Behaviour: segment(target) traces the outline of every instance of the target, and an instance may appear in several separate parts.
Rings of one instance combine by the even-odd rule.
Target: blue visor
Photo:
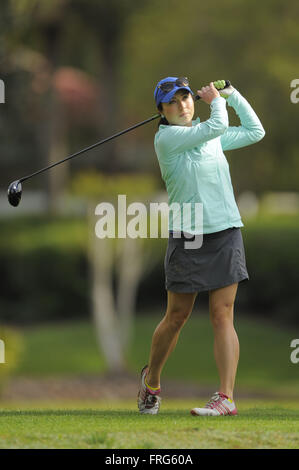
[[[161,102],[169,102],[178,90],[185,89],[189,91],[192,95],[194,94],[189,86],[188,78],[184,77],[168,77],[161,80],[157,85],[154,92],[154,96],[157,108]]]

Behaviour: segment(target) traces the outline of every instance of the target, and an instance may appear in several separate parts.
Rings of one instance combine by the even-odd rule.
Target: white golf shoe
[[[194,408],[189,412],[195,416],[215,416],[234,415],[238,415],[237,409],[233,400],[232,400],[226,395],[220,392],[216,392],[211,398],[207,404],[202,408]]]

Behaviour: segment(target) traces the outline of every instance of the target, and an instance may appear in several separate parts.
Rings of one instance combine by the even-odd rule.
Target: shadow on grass
[[[181,417],[185,419],[188,415],[191,419],[198,419],[198,417],[191,416],[189,413],[189,409],[169,410],[161,411],[158,416],[148,415],[141,415],[135,410],[97,410],[88,409],[84,410],[10,410],[0,411],[0,417],[7,417],[32,416],[41,417],[56,416],[60,417],[65,416],[69,416],[109,418],[125,419],[138,417],[141,419],[177,418]],[[299,420],[299,409],[282,408],[278,409],[276,407],[266,408],[268,409],[255,407],[243,411],[237,416],[228,417],[231,419],[254,419],[269,420],[278,419],[282,421],[290,419],[290,418]],[[212,417],[199,417],[199,419],[209,419]],[[224,417],[219,417],[220,419]]]

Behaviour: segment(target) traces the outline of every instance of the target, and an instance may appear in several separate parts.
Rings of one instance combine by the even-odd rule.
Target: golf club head
[[[11,183],[8,188],[8,200],[11,205],[15,207],[18,206],[21,199],[22,191],[22,186],[20,181],[18,180]]]

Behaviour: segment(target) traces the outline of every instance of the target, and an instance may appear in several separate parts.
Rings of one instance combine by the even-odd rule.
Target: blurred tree
[[[42,118],[37,126],[41,126],[40,135],[41,153],[47,155],[47,163],[50,164],[66,156],[68,147],[68,122],[64,102],[60,100],[55,87],[55,74],[60,65],[67,63],[70,57],[74,59],[74,49],[81,59],[76,61],[79,66],[86,66],[83,58],[87,55],[93,63],[90,69],[94,75],[98,77],[101,93],[94,100],[98,108],[98,114],[95,118],[94,127],[98,129],[100,136],[105,137],[110,134],[113,122],[113,131],[119,127],[119,105],[122,93],[120,78],[120,59],[123,52],[122,44],[128,17],[146,4],[148,0],[143,0],[134,5],[128,0],[103,0],[99,2],[95,0],[84,1],[80,0],[43,0],[25,0],[21,2],[10,0],[10,6],[13,23],[12,31],[8,34],[15,59],[24,66],[24,52],[30,60],[26,64],[33,74],[33,87],[45,93],[41,104]],[[63,192],[68,176],[68,162],[48,173],[49,206],[52,211],[56,211],[58,198]],[[121,164],[121,155],[114,141],[105,148],[105,158],[101,163],[103,170],[112,172]],[[47,65],[47,70],[39,68],[42,62]],[[43,87],[39,82],[41,77]],[[38,63],[34,60],[39,57]]]
[[[134,122],[145,115],[144,109],[154,109],[153,90],[158,79],[170,74],[188,75],[194,90],[213,79],[228,77],[253,106],[266,129],[266,137],[259,145],[227,153],[237,194],[249,188],[259,193],[268,190],[297,190],[299,163],[297,148],[297,106],[290,101],[290,83],[297,75],[297,47],[299,32],[296,22],[299,11],[299,3],[276,0],[262,2],[241,0],[224,4],[217,0],[211,5],[189,0],[188,6],[178,0],[152,1],[144,0],[134,4],[128,0],[27,0],[10,0],[2,5],[0,50],[3,71],[12,71],[14,62],[28,60],[24,50],[29,49],[45,59],[51,73],[59,67],[69,65],[83,70],[97,78],[103,92],[98,104],[100,110],[95,122],[101,138],[122,127],[123,122]],[[44,153],[36,150],[37,139],[44,144],[44,151],[51,147],[41,131],[41,122],[48,123],[45,112],[49,112],[49,131],[56,127],[64,135],[63,126],[67,121],[61,112],[52,109],[47,96],[37,113],[28,78],[19,68],[18,73],[10,74],[6,90],[8,98],[2,108],[7,114],[0,117],[4,134],[1,140],[4,162],[17,161],[18,154],[21,168],[24,152],[27,160]],[[103,170],[115,171],[126,168],[126,161],[130,162],[131,168],[146,166],[150,169],[159,172],[153,149],[153,128],[149,126],[119,142],[111,142],[105,149],[105,158],[96,162]],[[67,141],[49,154],[61,154],[73,135],[75,149],[80,148],[84,131],[82,125],[79,133],[72,124],[73,134],[69,128]],[[202,121],[209,116],[209,107],[199,102],[196,107]],[[239,121],[229,107],[231,125]],[[14,140],[12,128],[17,129],[21,142]],[[35,64],[35,59],[27,64],[27,69]],[[92,153],[87,161],[94,161]],[[104,109],[104,123],[101,118]],[[51,117],[55,122],[51,127]],[[13,100],[15,105],[9,108]],[[58,122],[61,116],[61,127]]]
[[[52,84],[52,77],[59,63],[60,55],[60,46],[62,41],[63,27],[67,12],[68,0],[39,2],[35,0],[25,0],[21,2],[11,0],[10,4],[14,25],[10,39],[13,56],[12,60],[16,66],[31,73],[33,90],[44,93],[39,113],[41,121],[36,127],[35,131],[39,133],[39,152],[47,156],[47,165],[52,163],[65,155],[67,149],[66,134],[66,121],[63,107],[58,99]],[[57,201],[62,192],[67,176],[68,164],[48,172],[48,197],[50,211],[55,212],[57,208]]]
[[[17,330],[12,329],[3,324],[0,324],[0,336],[1,346],[0,359],[0,398],[3,392],[3,391],[14,371],[20,362],[24,351],[24,346],[22,334]]]
[[[121,64],[126,54],[123,46],[128,27],[128,22],[132,14],[143,10],[146,5],[150,3],[149,0],[141,0],[137,3],[130,0],[91,0],[72,0],[72,13],[78,15],[85,27],[90,29],[97,48],[95,69],[100,77],[100,81],[103,92],[100,105],[104,111],[105,118],[99,129],[103,137],[107,137],[111,133],[112,123],[115,130],[120,129],[121,118],[120,114],[123,98],[123,90]],[[117,172],[122,165],[122,154],[118,150],[117,143],[113,140],[105,150],[105,161],[102,162],[102,170],[108,172]]]
[[[124,42],[126,54],[122,63],[123,103],[127,112],[141,113],[143,109],[152,109],[154,105],[153,92],[156,83],[166,75],[188,76],[194,91],[213,80],[224,78],[230,79],[232,83],[251,104],[265,127],[266,135],[262,142],[255,146],[227,152],[236,193],[249,189],[260,193],[267,190],[298,190],[299,160],[297,149],[298,107],[290,101],[290,81],[298,76],[297,64],[299,33],[297,22],[299,11],[299,2],[283,2],[276,0],[262,2],[241,0],[224,3],[218,0],[211,4],[190,0],[186,3],[176,0],[167,0],[163,2],[152,0],[142,12],[136,12],[131,16]],[[140,146],[153,139],[151,127],[141,129],[137,137]],[[196,113],[203,121],[209,117],[209,107],[199,101],[196,105]],[[238,119],[233,110],[229,108],[230,125],[238,125]]]
[[[127,235],[127,220],[125,221],[126,231],[123,239],[118,233],[119,228],[118,195],[126,195],[127,209],[130,203],[137,200],[146,206],[149,201],[154,201],[157,195],[156,181],[153,177],[145,175],[109,175],[90,173],[83,173],[75,178],[72,183],[72,191],[76,194],[84,194],[88,201],[89,211],[88,215],[89,225],[89,255],[91,282],[92,311],[98,343],[105,356],[109,373],[120,373],[126,371],[126,354],[131,340],[136,308],[136,298],[138,285],[144,275],[152,270],[161,257],[159,239],[149,238],[149,219],[146,215],[147,231],[146,229],[146,238],[139,237],[135,239]],[[99,213],[95,210],[99,199],[111,204],[115,211],[115,218],[110,221],[115,228],[115,236],[98,238],[95,233],[95,229]],[[139,225],[141,215],[137,214],[138,221],[131,219],[134,226]],[[100,214],[105,216],[107,220],[107,214]],[[141,230],[139,226],[136,230]]]

